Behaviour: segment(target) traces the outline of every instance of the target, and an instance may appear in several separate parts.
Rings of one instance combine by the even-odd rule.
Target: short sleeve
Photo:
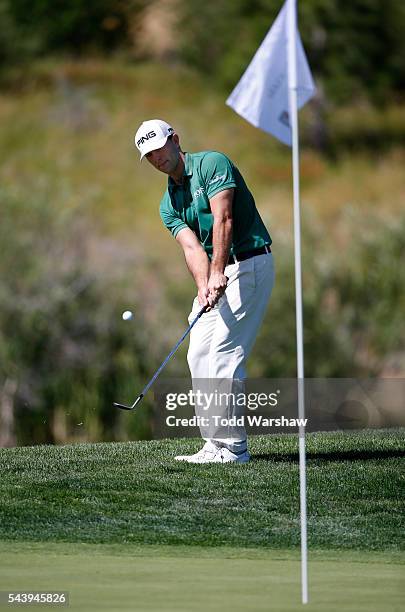
[[[201,172],[205,182],[205,188],[208,198],[212,197],[223,190],[236,187],[236,183],[234,175],[234,167],[231,161],[222,153],[211,151],[206,154],[203,159],[201,165]]]
[[[163,199],[160,205],[160,215],[163,222],[167,229],[171,232],[175,238],[181,229],[190,227],[181,218],[176,212],[166,198]]]

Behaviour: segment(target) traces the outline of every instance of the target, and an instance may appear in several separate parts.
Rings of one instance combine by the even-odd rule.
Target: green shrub
[[[355,236],[349,247],[337,257],[319,231],[306,227],[303,233],[303,304],[305,376],[310,377],[345,377],[378,376],[382,372],[388,355],[405,353],[405,333],[403,323],[405,308],[405,268],[401,263],[405,258],[405,215],[394,221],[371,217],[368,221],[357,215],[348,219],[347,231]],[[276,264],[276,282],[269,309],[250,362],[251,373],[256,376],[281,377],[296,377],[296,347],[294,257],[292,244],[278,244],[275,250]]]
[[[114,284],[108,274],[102,275],[93,268],[88,251],[89,242],[95,239],[83,212],[58,208],[45,197],[34,196],[28,201],[3,190],[0,194],[2,217],[0,232],[2,255],[0,262],[0,303],[0,421],[8,404],[12,405],[12,418],[9,424],[9,437],[17,439],[20,444],[54,442],[85,438],[96,440],[149,435],[148,411],[146,406],[141,418],[122,429],[122,416],[111,406],[114,400],[131,398],[149,370],[142,332],[138,327],[136,333],[122,322],[120,315],[125,305],[125,290],[118,282]]]

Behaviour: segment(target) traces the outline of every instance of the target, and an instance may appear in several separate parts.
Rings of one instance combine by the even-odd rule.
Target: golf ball
[[[133,318],[133,314],[132,311],[127,310],[122,313],[122,319],[125,321],[131,320]]]

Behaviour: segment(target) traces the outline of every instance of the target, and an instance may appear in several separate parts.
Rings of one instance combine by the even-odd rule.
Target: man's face
[[[179,162],[180,154],[179,138],[176,133],[173,136],[168,138],[164,146],[150,152],[145,155],[146,159],[157,169],[167,174],[172,174],[176,168]]]

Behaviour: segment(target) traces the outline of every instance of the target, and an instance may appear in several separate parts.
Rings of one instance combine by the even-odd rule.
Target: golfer
[[[243,391],[246,363],[265,313],[274,283],[274,270],[270,236],[257,210],[254,199],[238,169],[226,155],[215,151],[188,153],[181,150],[179,136],[169,124],[159,119],[143,121],[135,136],[135,143],[141,155],[141,161],[144,157],[158,170],[168,175],[168,185],[160,204],[160,214],[163,222],[183,249],[186,263],[195,281],[197,292],[189,318],[190,323],[203,305],[208,309],[191,331],[188,358],[194,392],[200,390],[205,401],[195,403],[196,416],[203,416],[207,425],[199,427],[205,443],[202,449],[194,455],[179,456],[175,459],[196,463],[245,463],[249,461],[246,431],[240,418],[245,410],[235,399]]]

